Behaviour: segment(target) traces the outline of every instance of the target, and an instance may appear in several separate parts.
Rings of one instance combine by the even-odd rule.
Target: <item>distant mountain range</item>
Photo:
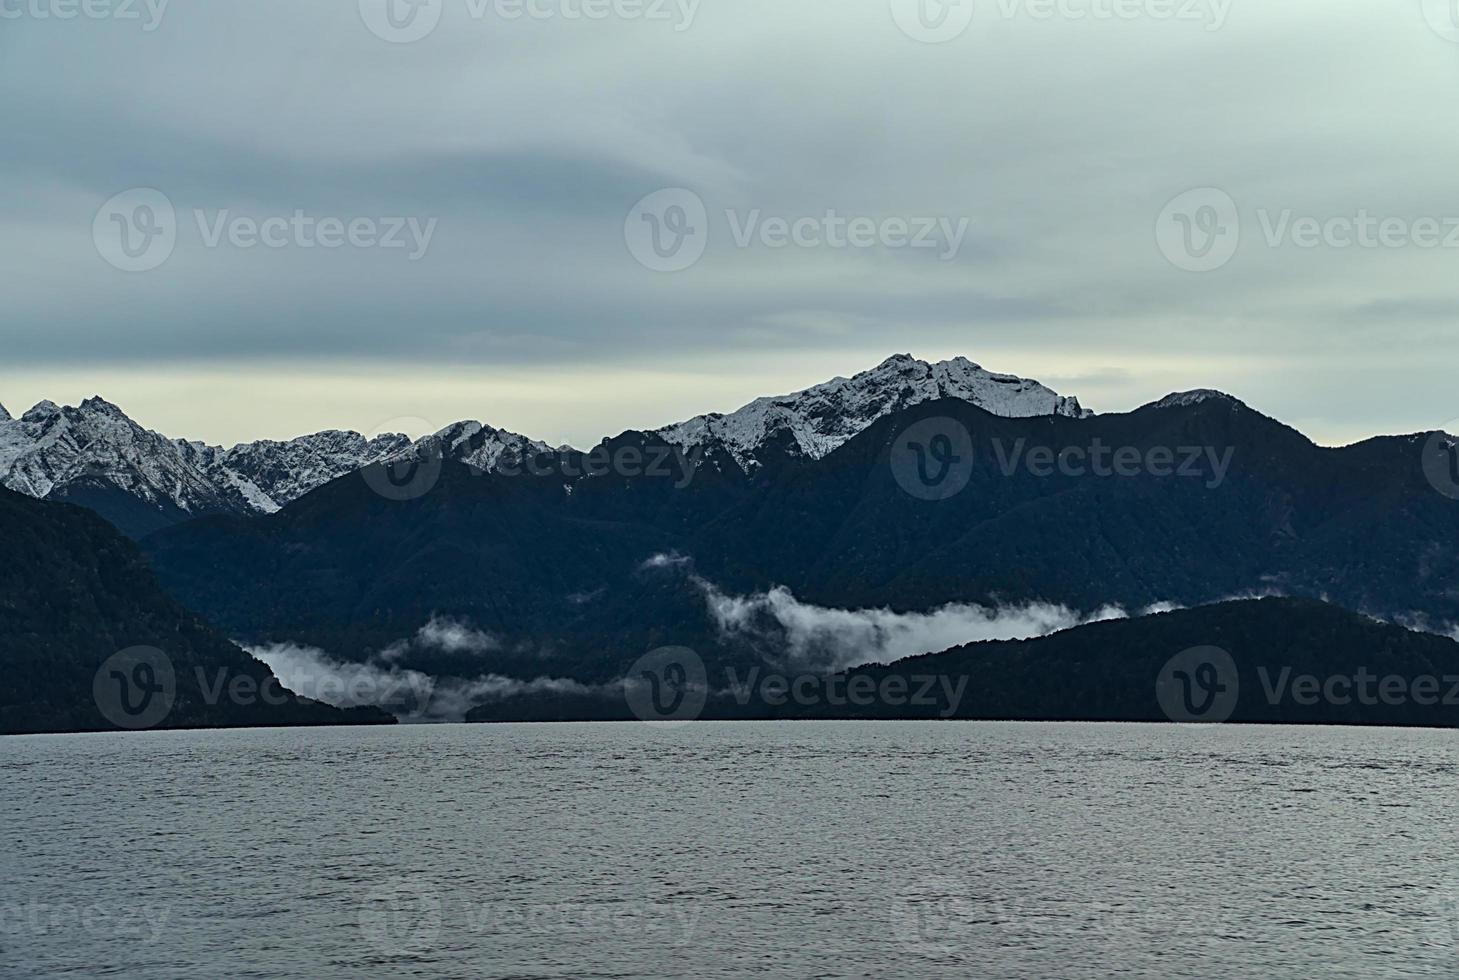
[[[138,538],[166,526],[208,514],[269,514],[328,482],[376,463],[434,454],[490,473],[552,449],[547,444],[474,421],[459,422],[414,442],[402,434],[385,434],[369,439],[354,431],[325,431],[285,441],[258,441],[225,448],[165,436],[141,427],[116,406],[96,396],[73,408],[43,401],[15,420],[0,405],[0,485],[34,497],[79,503],[98,511],[127,533]],[[754,472],[765,454],[820,458],[886,414],[929,400],[953,396],[1004,416],[1087,415],[1076,399],[1058,395],[1036,382],[989,372],[962,357],[933,364],[899,354],[850,379],[839,378],[791,395],[760,399],[731,414],[708,414],[658,430],[664,440],[684,452],[728,457],[744,472]]]
[[[350,660],[367,659],[445,615],[500,637],[490,668],[514,676],[539,673],[600,683],[618,676],[643,651],[665,643],[694,647],[709,663],[754,663],[794,648],[798,615],[835,620],[839,611],[884,610],[892,617],[932,616],[945,606],[969,603],[996,609],[1052,602],[1086,616],[1114,603],[1128,612],[1170,603],[1190,607],[1242,595],[1276,594],[1323,599],[1358,612],[1447,630],[1459,617],[1459,504],[1436,491],[1423,472],[1423,437],[1381,438],[1342,449],[1326,449],[1226,395],[1174,399],[1127,414],[1001,418],[957,398],[926,402],[885,415],[825,457],[768,456],[747,476],[726,456],[683,476],[582,475],[483,474],[448,462],[427,494],[405,502],[387,499],[358,477],[335,480],[266,520],[215,517],[167,528],[142,542],[166,587],[243,641],[300,641]],[[934,501],[909,492],[898,452],[908,433],[926,425],[960,428],[968,442],[962,492]],[[1053,462],[1074,447],[1087,454],[1100,445],[1143,462],[1169,457],[1168,468],[1142,464],[1125,474],[1061,471]],[[479,671],[481,660],[438,651],[416,651],[406,663],[431,674]],[[628,433],[605,445],[648,457],[666,445],[656,433]]]
[[[544,444],[473,422],[461,422],[414,443],[404,435],[387,434],[368,439],[353,431],[325,431],[283,442],[257,441],[228,449],[169,437],[141,427],[116,406],[96,396],[73,408],[43,401],[15,420],[0,405],[0,485],[34,497],[79,503],[95,510],[136,538],[162,527],[207,514],[269,514],[325,483],[379,461],[435,450],[461,462],[491,468],[506,456],[547,450]]]
[[[1034,382],[989,373],[962,358],[931,365],[900,354],[861,374],[654,431],[621,433],[587,453],[464,422],[422,439],[334,432],[225,450],[151,434],[99,398],[65,410],[45,402],[17,419],[0,419],[0,481],[34,496],[86,504],[136,539],[183,620],[261,650],[381,673],[462,680],[473,691],[531,690],[548,715],[566,709],[541,692],[578,691],[575,709],[593,714],[648,649],[690,647],[711,672],[773,666],[824,674],[946,648],[977,636],[1026,637],[1077,625],[1076,634],[1121,637],[1080,624],[1157,609],[1214,607],[1234,597],[1275,595],[1328,603],[1357,615],[1336,625],[1308,607],[1238,603],[1230,616],[1273,629],[1272,608],[1312,635],[1366,643],[1368,616],[1449,634],[1459,622],[1459,504],[1434,474],[1431,435],[1384,437],[1333,450],[1215,390],[1178,393],[1132,412],[1098,415]],[[50,655],[85,665],[129,633],[95,624],[96,644],[62,628],[46,601],[47,589],[96,590],[80,577],[88,549],[121,547],[66,509],[26,510],[9,497],[13,522],[42,524],[49,547],[23,551],[9,571],[29,597],[18,605],[32,637],[58,636]],[[49,551],[73,536],[82,550],[61,562]],[[1082,683],[1097,684],[1102,666],[1073,666]],[[512,716],[500,697],[476,717]],[[1199,615],[1160,622],[1205,623]]]

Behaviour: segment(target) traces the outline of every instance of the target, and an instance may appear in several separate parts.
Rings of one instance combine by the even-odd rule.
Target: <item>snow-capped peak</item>
[[[1215,389],[1196,389],[1191,391],[1172,393],[1146,407],[1164,408],[1190,406],[1210,400],[1220,400],[1236,404],[1241,404],[1239,400],[1230,395]]]
[[[88,399],[79,406],[63,408],[50,401],[41,401],[18,419],[0,420],[0,485],[41,498],[76,484],[90,484],[102,480],[159,509],[175,508],[187,514],[227,508],[228,502],[208,478],[178,453],[169,439],[136,424],[117,407],[99,398]]]
[[[65,496],[68,489],[108,484],[150,505],[161,523],[203,513],[270,513],[326,483],[372,464],[431,449],[487,472],[551,449],[544,443],[473,421],[459,422],[414,442],[405,435],[388,434],[369,439],[354,431],[327,430],[282,442],[264,440],[225,448],[165,436],[136,424],[117,406],[96,395],[71,408],[42,400],[17,421],[0,409],[0,484],[37,497]],[[1062,397],[1037,382],[989,371],[962,357],[932,364],[901,353],[851,378],[838,378],[790,395],[757,399],[735,413],[705,415],[659,431],[667,441],[684,449],[721,447],[749,472],[759,465],[758,454],[773,444],[776,450],[821,458],[886,414],[939,397],[959,398],[1002,416],[1089,415],[1074,398]]]
[[[477,421],[462,421],[447,427],[415,443],[417,452],[428,446],[434,446],[447,458],[457,460],[484,472],[494,471],[503,460],[520,461],[536,454],[551,452],[550,448],[544,443],[519,434],[497,429]]]
[[[1061,396],[1035,381],[988,371],[964,357],[933,363],[898,353],[871,369],[849,378],[839,377],[790,395],[761,398],[730,414],[708,414],[659,430],[659,436],[684,450],[716,444],[725,448],[747,472],[758,465],[757,452],[776,434],[787,432],[800,452],[812,458],[822,458],[886,414],[943,397],[959,398],[1002,417],[1060,415],[1079,418],[1093,414],[1082,408],[1076,398]]]
[[[369,439],[354,431],[326,430],[286,441],[260,440],[226,449],[197,441],[172,439],[138,425],[116,405],[96,395],[71,408],[42,400],[17,421],[6,412],[0,418],[0,485],[37,497],[62,496],[69,488],[107,483],[150,505],[164,524],[179,514],[232,513],[271,513],[318,487],[374,463],[404,456],[434,442],[446,456],[490,472],[504,458],[520,459],[530,453],[548,451],[547,445],[476,422],[459,422],[417,442],[402,434],[385,434]]]
[[[48,400],[43,400],[37,403],[24,413],[21,420],[33,422],[43,421],[58,416],[62,410],[57,404]]]

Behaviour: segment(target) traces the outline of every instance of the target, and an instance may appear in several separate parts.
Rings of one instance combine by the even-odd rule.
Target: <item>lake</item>
[[[211,978],[508,977],[887,977],[1403,978],[1459,975],[1459,832],[1459,733],[1420,730],[995,723],[702,723],[685,725],[510,725],[135,733],[0,738],[0,975],[31,977]]]

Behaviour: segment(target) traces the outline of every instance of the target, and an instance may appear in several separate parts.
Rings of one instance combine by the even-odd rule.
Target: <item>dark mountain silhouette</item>
[[[1191,606],[1264,590],[1315,598],[1392,619],[1419,613],[1435,623],[1459,621],[1459,504],[1435,491],[1421,469],[1423,436],[1379,439],[1332,450],[1226,396],[1198,392],[1121,415],[1009,419],[956,400],[933,401],[881,418],[823,459],[763,454],[752,477],[725,454],[707,456],[686,486],[679,469],[666,476],[564,476],[560,457],[534,475],[483,474],[447,460],[430,492],[408,501],[385,499],[359,474],[338,479],[267,518],[208,518],[161,531],[143,541],[166,587],[242,639],[294,639],[355,659],[410,635],[437,614],[462,618],[504,640],[491,669],[521,677],[549,673],[592,681],[611,680],[645,650],[664,643],[693,646],[711,662],[754,663],[764,651],[745,637],[721,637],[690,571],[734,595],[782,586],[819,606],[923,611],[953,601],[997,604],[1044,599],[1087,611],[1111,601],[1134,610],[1163,600]],[[967,487],[949,499],[930,501],[907,493],[890,463],[898,435],[920,422],[951,418],[971,434]],[[1027,460],[1098,446],[1127,449],[1143,461],[1169,452],[1171,471],[1195,460],[1187,476],[1137,466],[1129,475],[1046,472]],[[411,664],[434,673],[478,672],[480,661],[445,651]],[[608,446],[651,452],[667,448],[656,436],[627,432]]]
[[[1459,642],[1382,623],[1314,600],[1268,599],[1237,601],[1131,619],[1094,623],[1028,641],[987,642],[825,677],[786,674],[774,667],[708,669],[703,719],[1003,720],[1164,722],[1173,721],[1459,727]],[[603,691],[596,696],[547,696],[481,705],[467,717],[472,721],[631,720],[638,717],[622,692]]]
[[[1203,720],[1262,723],[1459,727],[1459,642],[1382,623],[1318,601],[1269,598],[1226,603],[1138,618],[1097,623],[1028,641],[977,643],[884,666],[868,666],[849,673],[880,689],[887,677],[934,676],[966,680],[957,709],[949,713],[947,701],[927,706],[849,705],[843,708],[822,704],[782,716],[1117,721]],[[1200,674],[1202,662],[1216,665],[1208,679],[1231,692],[1229,706],[1206,701]],[[1214,648],[1230,656],[1230,661],[1214,659],[1201,648]],[[1189,692],[1178,671],[1192,678]],[[1300,678],[1317,678],[1318,689]],[[1183,715],[1192,706],[1206,710]]]
[[[36,500],[0,488],[0,537],[5,551],[0,566],[0,664],[5,682],[0,688],[0,733],[107,730],[122,727],[212,727],[343,724],[393,722],[393,718],[374,708],[343,711],[283,691],[269,669],[248,655],[161,590],[136,545],[95,514],[77,506]],[[117,714],[122,705],[137,712]]]

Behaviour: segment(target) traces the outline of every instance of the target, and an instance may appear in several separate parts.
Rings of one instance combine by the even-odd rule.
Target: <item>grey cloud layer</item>
[[[387,44],[366,30],[354,3],[171,3],[153,32],[120,20],[0,20],[0,79],[14,96],[0,108],[0,280],[5,361],[11,366],[259,358],[606,364],[709,357],[714,352],[930,349],[980,356],[986,347],[1072,353],[1111,372],[1142,351],[1226,366],[1262,353],[1270,369],[1228,367],[1222,381],[1271,412],[1294,385],[1315,417],[1340,417],[1357,386],[1376,429],[1388,402],[1435,423],[1459,415],[1442,376],[1454,356],[1455,250],[1267,248],[1254,213],[1459,215],[1451,164],[1458,150],[1459,47],[1431,29],[1418,2],[1235,3],[1220,30],[1178,20],[1041,19],[980,3],[971,29],[944,45],[917,44],[897,30],[886,1],[703,0],[687,30],[655,21],[471,18],[467,4],[447,2],[440,28],[415,44]],[[969,218],[968,238],[953,262],[907,250],[734,247],[726,210],[792,218],[825,213]],[[204,248],[193,211],[242,215],[405,216],[439,220],[429,251],[416,262],[382,249]],[[1222,187],[1242,206],[1248,228],[1235,261],[1210,275],[1183,273],[1160,256],[1151,228],[1167,200],[1202,185]],[[681,274],[654,274],[634,262],[623,242],[623,218],[641,196],[670,185],[691,188],[707,203],[712,237],[704,260]],[[162,189],[179,211],[179,244],[161,269],[128,275],[104,264],[90,238],[99,205],[131,186]],[[1032,375],[1051,374],[1036,362],[997,365]],[[1293,382],[1293,366],[1320,368]]]

